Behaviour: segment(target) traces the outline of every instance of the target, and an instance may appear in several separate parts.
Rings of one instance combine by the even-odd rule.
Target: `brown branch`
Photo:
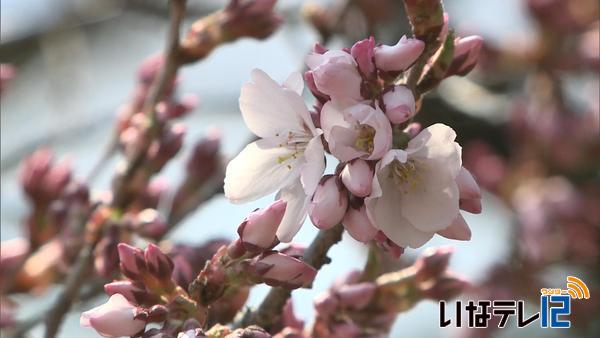
[[[157,120],[155,108],[168,85],[176,75],[180,63],[178,59],[180,26],[184,18],[186,0],[172,0],[171,4],[170,29],[169,29],[165,63],[159,75],[155,80],[150,90],[148,99],[145,103],[144,109],[150,120],[148,131],[152,137],[155,133]],[[45,338],[53,338],[58,331],[64,317],[79,294],[80,289],[85,281],[92,264],[94,249],[102,236],[93,236],[81,250],[74,266],[73,272],[67,278],[64,289],[49,310],[46,322]],[[114,198],[112,206],[119,209],[125,208],[129,200],[124,197],[128,181],[134,174],[142,163],[152,138],[148,136],[147,143],[141,146],[133,160],[129,162],[124,174],[118,179],[114,189]],[[101,232],[101,228],[96,231]]]
[[[268,294],[255,312],[246,316],[242,323],[243,327],[253,324],[260,326],[268,330],[272,328],[274,324],[278,323],[280,319],[283,307],[291,295],[291,291],[283,288],[275,287]],[[321,230],[307,249],[303,257],[303,260],[318,270],[324,265],[330,262],[330,258],[326,256],[330,248],[341,240],[344,228],[339,224],[327,230]]]

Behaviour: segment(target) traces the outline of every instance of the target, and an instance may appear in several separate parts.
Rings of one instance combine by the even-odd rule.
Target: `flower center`
[[[357,127],[358,136],[355,142],[355,148],[366,152],[370,154],[374,148],[374,138],[376,132],[374,128],[368,125],[363,124],[359,124]]]
[[[392,161],[389,166],[390,166],[389,176],[398,188],[405,193],[409,193],[422,183],[422,179],[421,174],[426,168],[420,163],[410,158],[406,163],[402,163],[397,160]]]
[[[279,156],[277,159],[277,164],[282,164],[289,160],[296,160],[298,157],[303,155],[308,143],[312,137],[305,133],[290,131],[288,131],[287,134],[276,134],[276,137],[281,137],[281,142],[277,145],[280,147],[284,147],[290,150],[291,152],[283,156]],[[287,164],[288,169],[292,170],[292,162]]]

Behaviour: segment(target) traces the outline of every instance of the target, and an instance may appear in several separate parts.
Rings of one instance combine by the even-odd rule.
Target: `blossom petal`
[[[357,150],[354,146],[356,142],[357,136],[357,131],[338,126],[334,126],[331,130],[331,138],[329,142],[329,148],[333,156],[342,162],[346,162],[364,155],[367,155],[367,152]]]
[[[377,184],[377,190],[380,191],[381,197],[377,198],[366,198],[365,203],[367,206],[367,214],[375,227],[382,231],[386,236],[399,246],[417,248],[424,244],[433,237],[434,232],[428,232],[422,231],[414,227],[403,215],[400,207],[403,203],[404,195],[387,176],[387,174],[384,170],[382,173],[374,177],[374,189]]]
[[[301,170],[301,182],[306,195],[312,195],[314,192],[325,169],[324,153],[324,149],[322,144],[320,135],[310,140],[304,152],[305,162]]]
[[[461,154],[461,147],[455,142],[456,134],[453,129],[443,124],[438,123],[428,127],[422,131],[410,141],[406,150],[410,157],[419,158],[424,158],[436,161],[448,169],[453,178],[457,176],[462,165]]]
[[[457,174],[456,181],[458,186],[461,199],[477,199],[481,198],[481,192],[479,186],[470,172],[466,168],[462,167],[461,168],[458,175]]]
[[[364,104],[358,104],[348,109],[348,110],[352,117],[358,121],[358,123],[371,126],[375,130],[374,143],[374,149],[367,159],[374,160],[382,158],[390,149],[392,142],[392,129],[388,119],[383,111],[379,107],[375,108]]]
[[[277,238],[282,242],[286,243],[291,241],[295,235],[300,229],[306,218],[310,200],[310,196],[305,194],[300,180],[298,180],[294,183],[284,188],[277,194],[276,199],[284,200],[287,204],[285,213],[276,233]]]
[[[434,161],[423,161],[417,169],[418,170],[419,180],[413,188],[410,182],[405,183],[408,185],[404,194],[401,207],[403,216],[418,229],[422,231],[434,232],[444,229],[450,225],[458,213],[459,197],[458,188],[453,178],[446,167],[441,164]],[[395,190],[401,190],[397,188]]]
[[[280,140],[276,138],[269,138],[256,141],[246,146],[227,166],[224,189],[226,197],[233,203],[242,203],[254,200],[274,192],[293,181],[300,173],[303,157],[295,158],[292,155],[293,151],[285,147],[278,147]]]
[[[471,231],[463,216],[459,213],[451,225],[447,228],[437,232],[440,235],[446,238],[464,241],[467,241],[471,239]]]
[[[323,131],[325,139],[330,143],[331,137],[331,129],[336,126],[347,128],[351,128],[351,124],[346,121],[342,112],[342,109],[337,104],[330,100],[325,103],[321,110],[320,117],[321,128]]]
[[[304,83],[302,75],[300,72],[292,72],[288,77],[285,81],[284,80],[283,86],[293,91],[299,95],[301,96],[303,91],[304,85]]]
[[[292,93],[302,102],[302,98],[296,93],[288,89],[282,87],[261,70],[256,69],[251,72],[253,83],[247,83],[242,87],[239,102],[241,112],[244,120],[249,129],[256,135],[260,137],[271,137],[279,133],[290,130],[302,130],[303,126],[303,122],[295,110],[296,104],[292,106],[289,98],[294,97],[285,93],[287,92]]]

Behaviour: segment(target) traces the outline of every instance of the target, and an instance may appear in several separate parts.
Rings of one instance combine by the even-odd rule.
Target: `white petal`
[[[331,130],[331,136],[329,144],[329,148],[333,156],[342,162],[346,162],[351,160],[368,154],[367,152],[358,150],[354,147],[357,137],[357,133],[354,129],[350,129],[338,126],[334,126]]]
[[[374,226],[380,230],[395,243],[403,247],[408,246],[414,248],[420,247],[433,237],[434,232],[429,232],[421,231],[414,227],[408,220],[403,217],[401,205],[404,197],[402,193],[388,177],[384,171],[377,179],[374,179],[381,190],[381,197],[377,198],[368,198],[364,200],[367,206],[367,213]]]
[[[245,84],[242,88],[239,103],[243,119],[250,130],[256,135],[264,138],[274,136],[278,133],[291,130],[302,130],[303,123],[294,109],[296,105],[292,106],[290,102],[290,96],[286,92],[292,93],[303,102],[299,95],[288,89],[282,87],[261,70],[256,69],[250,74],[254,82]]]
[[[304,82],[302,76],[300,72],[292,72],[284,82],[283,85],[287,88],[295,92],[299,95],[301,96],[303,91],[304,86]]]
[[[305,158],[305,163],[301,170],[301,180],[305,193],[309,196],[313,194],[325,169],[324,150],[320,136],[317,136],[310,140],[305,150],[304,156]]]
[[[246,146],[243,151],[234,158],[227,166],[224,189],[226,197],[233,203],[242,203],[254,200],[274,192],[293,181],[300,173],[303,157],[295,158],[291,157],[292,151],[287,148],[278,146],[279,139],[273,138],[268,139],[261,139]]]
[[[437,232],[440,235],[446,238],[464,241],[467,241],[471,239],[471,231],[468,225],[461,214],[459,213],[451,225],[447,228]]]
[[[426,128],[410,141],[406,150],[410,157],[432,159],[444,165],[454,178],[457,176],[462,165],[461,154],[461,147],[455,142],[456,134],[453,129],[443,124],[438,123]]]
[[[340,50],[330,50],[323,54],[314,53],[310,53],[305,59],[307,65],[311,70],[323,64],[333,57],[339,57],[347,63],[352,64],[354,63],[354,61],[350,54],[344,52]]]
[[[458,206],[459,196],[458,188],[454,179],[448,171],[447,167],[438,164],[434,161],[423,161],[424,169],[419,167],[417,168],[420,178],[414,187],[408,181],[406,191],[404,194],[401,207],[403,216],[419,230],[433,232],[441,230],[449,226],[459,212]]]
[[[277,194],[276,199],[281,199],[286,201],[286,210],[282,220],[277,230],[276,235],[280,241],[285,243],[290,242],[299,230],[306,219],[310,198],[305,192],[299,179],[295,183],[283,189]]]
[[[374,160],[383,157],[390,148],[392,143],[392,129],[389,121],[385,114],[378,108],[372,108],[371,106],[363,104],[358,104],[347,110],[352,116],[355,119],[361,124],[365,124],[371,126],[375,131],[374,144],[374,148],[371,154],[367,159]]]
[[[325,139],[330,143],[331,135],[331,130],[334,126],[338,126],[346,128],[351,128],[351,124],[346,121],[342,112],[342,109],[337,104],[330,100],[325,103],[321,110],[320,117],[321,128],[323,131]]]

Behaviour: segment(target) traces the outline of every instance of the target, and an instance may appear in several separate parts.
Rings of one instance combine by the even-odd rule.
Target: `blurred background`
[[[509,337],[526,335],[544,337],[599,337],[600,316],[594,291],[598,291],[600,230],[599,143],[599,68],[598,1],[580,0],[449,0],[444,7],[459,35],[479,34],[486,39],[478,68],[467,78],[451,77],[426,98],[419,118],[425,125],[439,120],[457,129],[466,166],[485,189],[482,214],[465,216],[473,232],[471,242],[456,242],[437,237],[425,246],[453,245],[456,249],[450,267],[479,286],[467,299],[489,299],[501,295],[508,299],[523,299],[536,294],[539,287],[561,287],[568,272],[581,277],[592,290],[592,301],[581,310],[575,309],[574,331],[541,330],[536,323],[524,329],[479,330],[475,333],[438,327],[438,304],[427,300],[397,319],[391,337]],[[41,146],[53,149],[58,157],[70,157],[76,176],[87,177],[109,143],[117,110],[129,97],[135,82],[135,71],[145,58],[163,48],[168,21],[166,1],[1,0],[0,61],[15,68],[10,80],[3,84],[1,103],[1,240],[19,237],[28,207],[18,180],[20,161]],[[344,47],[373,33],[378,42],[392,44],[403,34],[411,34],[400,1],[356,1],[334,27],[321,28],[304,1],[280,1],[276,9],[285,17],[285,24],[265,41],[245,39],[218,48],[203,61],[182,69],[177,95],[197,94],[200,106],[182,120],[189,127],[181,155],[198,139],[216,127],[222,132],[222,153],[234,156],[250,137],[236,106],[241,85],[249,80],[250,69],[261,68],[277,80],[284,80],[290,72],[304,70],[303,58],[315,42],[326,39],[328,46]],[[241,220],[253,209],[265,205],[272,197],[241,205],[232,205],[218,194],[183,221],[170,238],[177,242],[200,244],[214,237],[232,238]],[[313,289],[294,292],[296,312],[307,321],[313,316],[312,298],[327,289],[333,280],[350,270],[363,268],[367,248],[347,236],[330,252],[334,263],[322,268]],[[59,337],[96,337],[94,330],[79,328],[79,312],[103,301],[103,296],[78,306],[67,319]],[[57,290],[51,289],[35,298],[16,296],[25,303],[17,316],[25,318],[49,303]],[[224,1],[190,1],[185,28],[199,17],[222,7]],[[118,159],[112,159],[95,179],[93,188],[107,189]],[[175,182],[185,174],[176,159],[159,175],[166,180]],[[307,245],[318,231],[308,223],[295,239]],[[269,288],[256,286],[250,296],[250,305],[259,304]],[[312,6],[327,9],[341,2],[321,1]],[[402,259],[411,262],[420,250],[408,250]],[[32,337],[42,337],[42,328],[32,330]]]

